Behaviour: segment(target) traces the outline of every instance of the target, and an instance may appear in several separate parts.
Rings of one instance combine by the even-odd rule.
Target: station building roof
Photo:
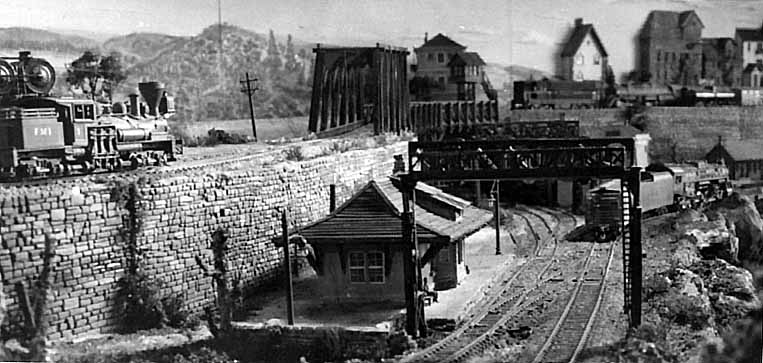
[[[298,230],[291,230],[290,234],[298,233],[311,244],[362,244],[369,243],[402,244],[402,225],[403,197],[399,187],[398,180],[393,177],[367,183],[347,201],[329,215]],[[439,189],[419,182],[416,189],[416,195],[435,200],[453,211],[458,211],[458,217],[454,219],[425,207],[419,202],[414,208],[417,235],[420,243],[445,244],[457,241],[475,232],[487,224],[493,217],[491,212],[473,206],[467,201],[443,192]],[[273,240],[278,243],[280,236]]]

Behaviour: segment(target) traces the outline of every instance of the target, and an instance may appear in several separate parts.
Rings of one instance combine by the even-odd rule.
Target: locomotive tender
[[[174,110],[172,99],[166,96],[163,86],[156,82],[139,83],[139,91],[148,105],[148,112],[138,100],[138,95],[130,95],[129,114],[126,105],[120,102],[110,105],[101,104],[92,100],[50,97],[49,93],[56,79],[54,68],[44,59],[30,57],[30,52],[20,52],[18,57],[3,57],[0,61],[0,180],[4,181],[22,178],[65,175],[103,170],[117,170],[128,166],[133,168],[148,164],[160,165],[175,159],[175,155],[182,153],[182,140],[175,139],[170,133],[165,115],[171,114]]]
[[[700,161],[695,163],[675,164],[658,164],[650,165],[642,175],[640,186],[640,196],[639,200],[644,216],[653,216],[667,212],[697,207],[706,202],[710,202],[727,197],[732,191],[728,168],[721,164],[714,164]],[[612,180],[604,183],[591,190],[589,194],[589,207],[586,217],[586,225],[595,231],[599,240],[612,240],[621,228],[621,188],[619,180]]]
[[[600,81],[573,81],[544,79],[539,81],[514,81],[514,97],[511,104],[512,109],[534,109],[539,108],[562,109],[587,108],[600,108],[639,104],[647,106],[686,106],[741,105],[741,90],[720,90],[716,88],[690,87],[677,85],[641,84],[619,85],[612,87]]]

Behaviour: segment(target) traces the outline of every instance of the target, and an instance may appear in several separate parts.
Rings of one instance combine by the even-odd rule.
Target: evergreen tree
[[[286,61],[285,65],[285,69],[290,72],[297,71],[298,69],[298,64],[294,50],[294,47],[291,34],[288,34],[286,46],[285,51],[285,57]]]
[[[306,71],[304,66],[298,65],[296,66],[299,68],[297,76],[297,85],[303,86],[306,82],[306,74],[305,76]]]
[[[279,50],[275,38],[272,28],[269,32],[267,55],[263,62],[268,69],[270,74],[273,75],[282,67],[282,63]]]

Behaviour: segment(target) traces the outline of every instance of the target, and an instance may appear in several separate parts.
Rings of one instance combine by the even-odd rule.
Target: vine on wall
[[[118,280],[115,301],[116,314],[120,323],[120,328],[125,332],[134,332],[138,330],[160,327],[167,323],[167,318],[162,303],[161,294],[162,280],[150,278],[145,271],[144,264],[144,251],[139,246],[139,238],[143,228],[143,211],[140,206],[143,199],[140,189],[143,180],[141,179],[136,182],[119,182],[112,188],[111,199],[128,212],[123,217],[123,226],[120,232],[125,254],[125,274]]]

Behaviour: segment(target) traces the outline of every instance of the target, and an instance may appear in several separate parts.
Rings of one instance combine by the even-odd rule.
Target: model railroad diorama
[[[139,82],[139,91],[146,104],[141,103],[137,94],[129,95],[129,102],[101,103],[94,100],[59,97],[52,96],[50,92],[56,80],[55,68],[44,59],[32,57],[30,53],[21,51],[17,57],[1,57],[0,62],[0,181],[12,181],[34,178],[44,178],[134,168],[149,165],[161,165],[175,160],[176,155],[182,153],[182,140],[172,137],[167,120],[174,112],[174,99],[166,94],[163,84],[156,82]]]

